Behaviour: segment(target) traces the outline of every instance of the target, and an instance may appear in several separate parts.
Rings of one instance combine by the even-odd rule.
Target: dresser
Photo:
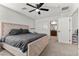
[[[53,30],[51,30],[51,36],[57,36],[57,31]]]

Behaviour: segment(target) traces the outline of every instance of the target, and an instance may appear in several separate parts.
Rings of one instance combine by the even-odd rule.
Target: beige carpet
[[[51,37],[50,43],[49,44],[46,49],[45,49],[41,55],[44,56],[77,56],[78,54],[78,45],[73,45],[60,43],[57,42],[57,37]]]
[[[57,41],[57,37],[51,37],[51,39],[49,43],[49,44],[42,53],[41,56],[77,56],[78,54],[78,46],[76,45],[72,45],[59,43]],[[0,56],[12,56],[8,51],[0,49]]]

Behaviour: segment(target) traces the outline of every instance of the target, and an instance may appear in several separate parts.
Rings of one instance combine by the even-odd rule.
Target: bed
[[[11,53],[15,56],[36,56],[40,55],[45,48],[48,44],[48,36],[46,36],[48,35],[44,36],[40,38],[38,38],[38,39],[33,41],[29,43],[28,42],[27,48],[28,46],[28,50],[27,51],[23,53],[20,49],[12,46],[4,42],[2,43],[2,47]],[[18,29],[22,28],[25,29],[29,29],[29,26],[25,25],[16,24],[12,23],[8,23],[2,22],[1,25],[1,36],[4,37],[6,36],[8,32],[12,29]]]

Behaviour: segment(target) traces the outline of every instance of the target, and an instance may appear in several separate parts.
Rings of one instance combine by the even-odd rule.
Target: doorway
[[[50,34],[51,40],[52,38],[54,42],[58,41],[57,36],[57,20],[52,20],[54,21],[50,21]]]
[[[72,44],[78,44],[78,8],[72,15]]]
[[[57,22],[55,21],[51,21],[50,24],[50,35],[53,36],[57,36]]]

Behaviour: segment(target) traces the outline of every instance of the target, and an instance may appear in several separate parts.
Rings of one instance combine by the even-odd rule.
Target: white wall
[[[28,18],[28,17],[24,15],[14,11],[8,8],[1,5],[0,6],[0,22],[8,22],[13,23],[22,24],[29,25],[31,28],[34,27],[34,20],[30,18]]]
[[[40,33],[44,33],[49,34],[49,29],[50,31],[49,26],[50,26],[49,22],[51,22],[47,19],[40,19],[35,21],[37,22],[35,24],[37,25],[35,26],[36,30],[35,28],[36,32]]]
[[[73,13],[72,18],[72,33],[74,33],[74,31],[78,29],[78,10],[77,10]]]
[[[50,21],[55,20],[59,20],[57,18],[59,17],[46,17],[48,18],[39,19],[35,21],[35,31],[39,33],[45,33],[49,35],[50,35]]]

